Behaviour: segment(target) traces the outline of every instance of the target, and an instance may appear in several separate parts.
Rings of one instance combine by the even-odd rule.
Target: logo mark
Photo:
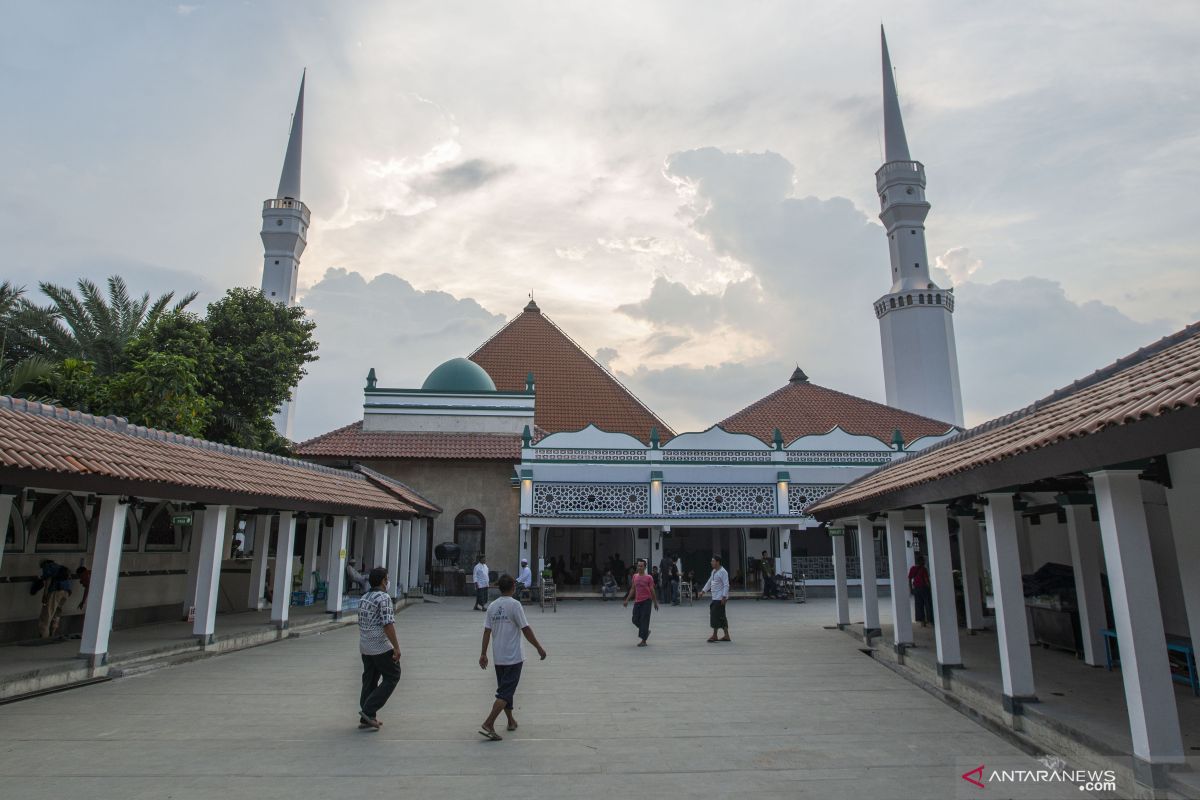
[[[979,788],[986,788],[985,785],[982,781],[984,768],[986,767],[982,764],[977,767],[961,775],[964,780]]]

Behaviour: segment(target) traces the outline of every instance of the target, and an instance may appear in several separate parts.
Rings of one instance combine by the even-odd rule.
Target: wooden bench
[[[1182,654],[1187,674],[1185,675],[1178,674],[1172,670],[1171,675],[1174,681],[1190,686],[1195,696],[1200,696],[1200,680],[1197,675],[1197,667],[1194,649],[1190,638],[1167,634],[1166,639],[1167,652],[1176,652]],[[1105,647],[1106,667],[1110,672],[1114,666],[1120,666],[1119,654],[1114,654],[1113,643],[1118,642],[1116,632],[1112,629],[1105,628],[1100,631],[1104,640]]]

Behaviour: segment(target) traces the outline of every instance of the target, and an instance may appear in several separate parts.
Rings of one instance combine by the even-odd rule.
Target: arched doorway
[[[454,524],[454,541],[461,548],[460,553],[459,564],[469,572],[480,553],[485,553],[486,537],[486,522],[484,516],[476,510],[470,509],[461,512],[456,516]]]

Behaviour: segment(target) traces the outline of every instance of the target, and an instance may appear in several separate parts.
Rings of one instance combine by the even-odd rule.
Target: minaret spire
[[[875,302],[875,313],[880,325],[887,404],[942,421],[962,425],[963,415],[953,323],[954,297],[952,289],[938,287],[931,279],[925,235],[925,221],[931,207],[925,196],[926,180],[924,165],[911,157],[905,136],[887,42],[881,25],[885,143],[885,162],[875,174],[882,219],[889,243],[891,290]]]
[[[306,69],[303,73],[291,126],[289,139],[277,194],[278,198],[300,199],[301,181],[301,167],[303,132],[304,99],[306,76]]]
[[[893,69],[887,45],[886,35],[881,24],[881,35],[883,82],[884,131],[885,145],[885,162],[902,161],[910,161],[911,159],[902,120]]]
[[[295,305],[300,259],[306,247],[307,232],[311,219],[310,211],[300,198],[304,100],[306,72],[302,75],[277,195],[263,202],[261,238],[264,246],[264,263],[261,287],[264,296],[280,304],[291,307]],[[277,432],[286,438],[291,439],[295,405],[292,399],[284,402],[274,419]]]

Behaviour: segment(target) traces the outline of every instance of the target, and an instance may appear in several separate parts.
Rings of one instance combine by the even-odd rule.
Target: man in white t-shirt
[[[480,668],[486,670],[488,663],[488,643],[492,641],[497,683],[496,697],[489,715],[482,724],[479,733],[489,740],[498,741],[503,738],[494,730],[494,723],[502,711],[507,715],[507,731],[515,731],[518,725],[513,713],[515,692],[520,679],[524,659],[521,639],[522,635],[534,646],[543,661],[548,655],[539,643],[527,621],[523,607],[513,596],[516,581],[506,573],[499,578],[498,585],[501,595],[487,607],[479,662]]]
[[[488,588],[490,581],[490,575],[488,567],[485,562],[484,554],[480,553],[477,557],[477,563],[474,568],[473,573],[473,582],[476,588],[476,599],[472,610],[485,611],[488,603]]]

